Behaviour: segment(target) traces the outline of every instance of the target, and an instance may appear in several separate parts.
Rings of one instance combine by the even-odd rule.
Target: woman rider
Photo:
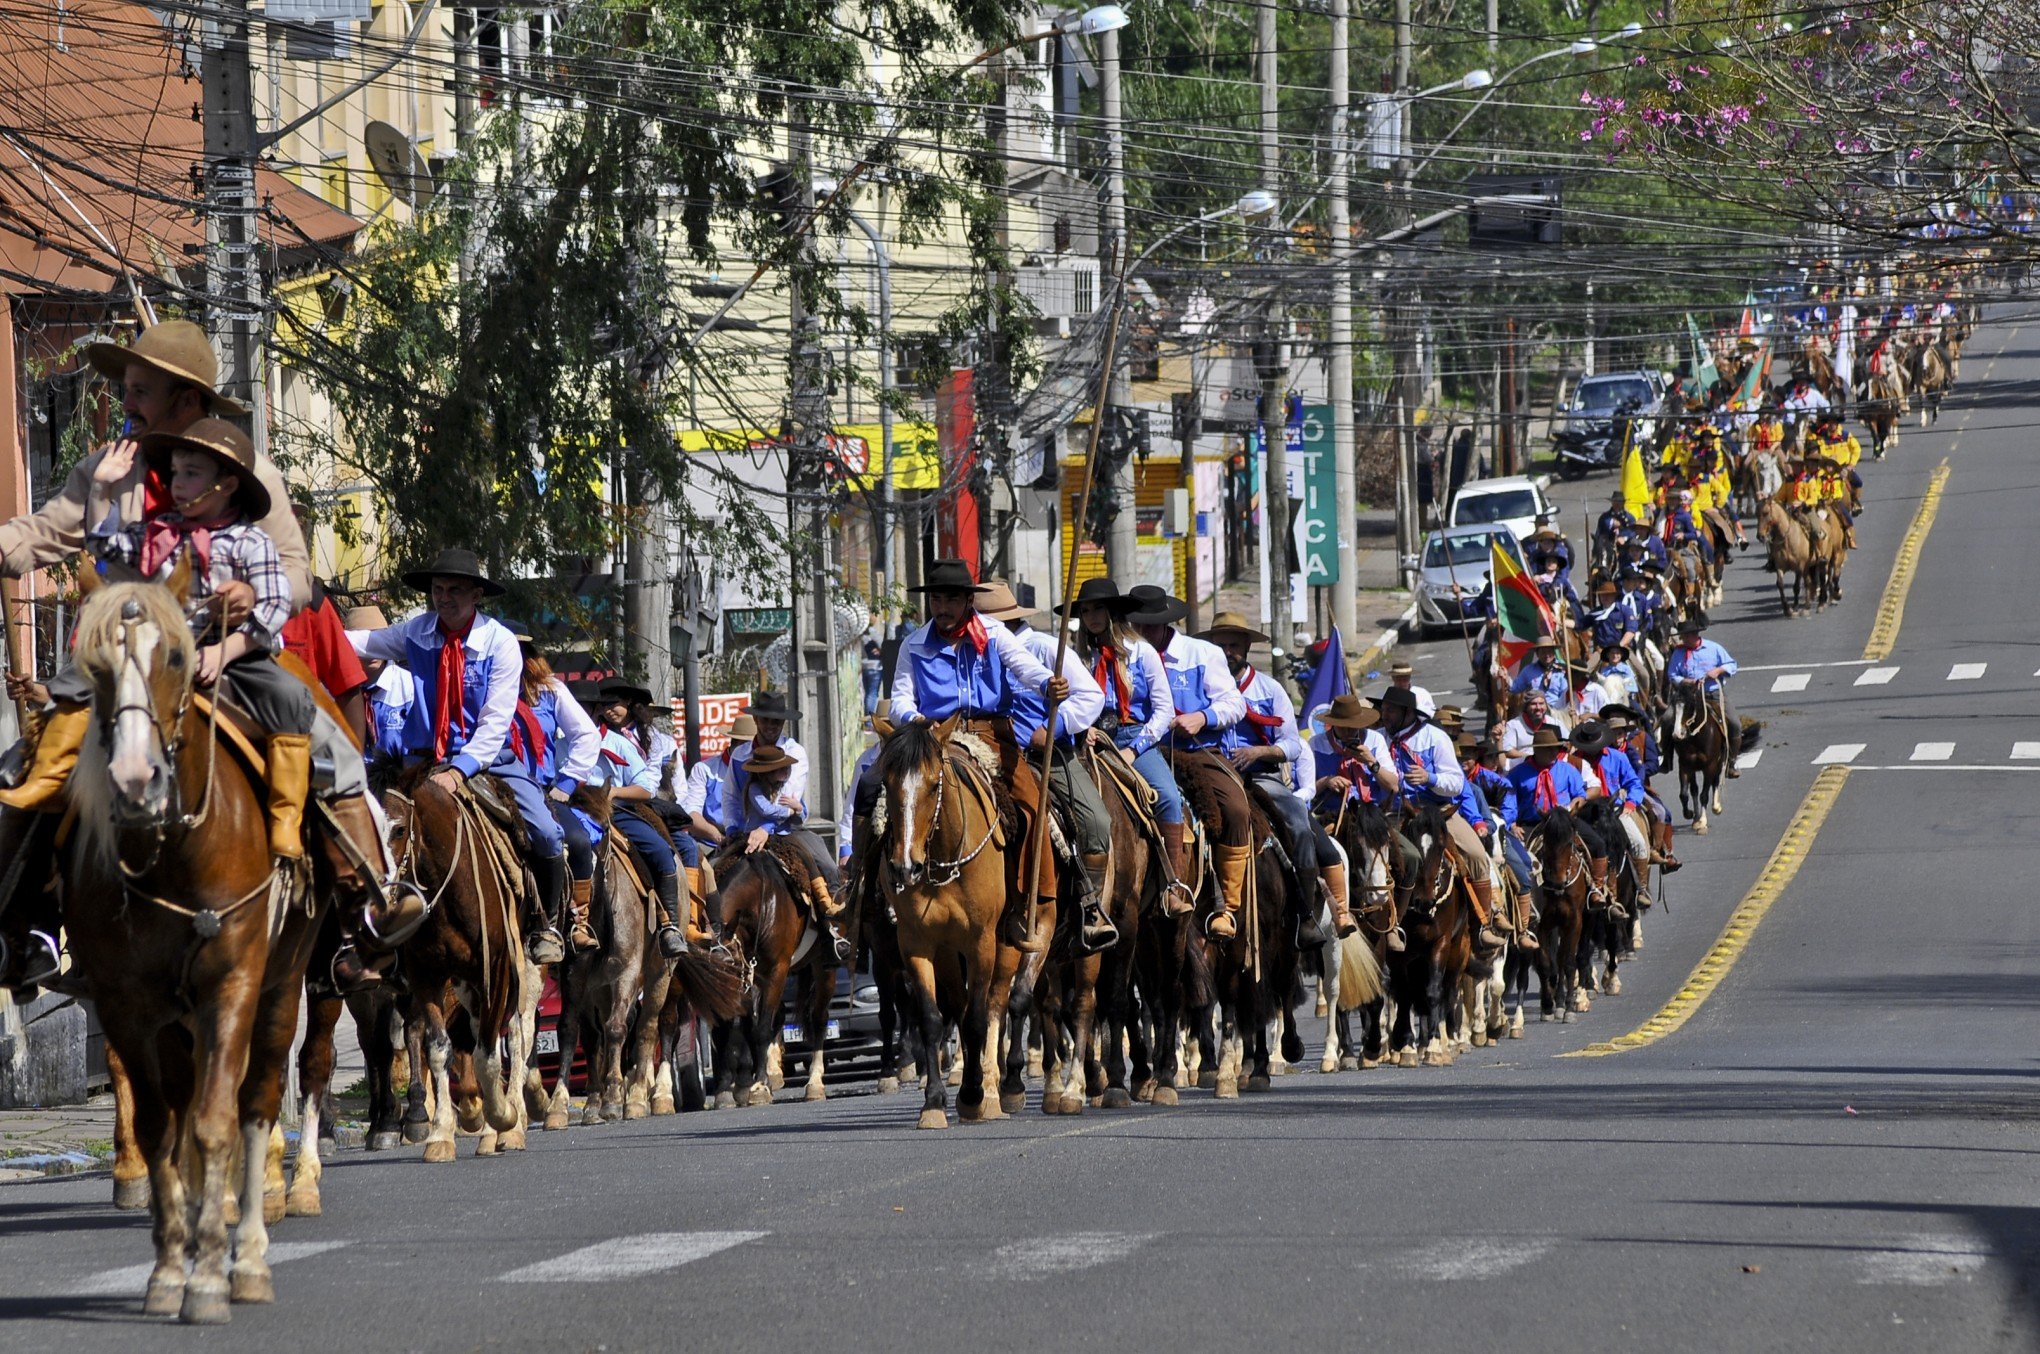
[[[1172,916],[1194,910],[1183,882],[1188,876],[1183,796],[1161,747],[1176,711],[1160,655],[1123,619],[1129,605],[1108,577],[1087,579],[1074,599],[1080,624],[1077,651],[1105,694],[1104,710],[1093,732],[1105,734],[1156,794],[1155,812],[1168,852],[1172,886],[1164,894],[1165,907]]]
[[[546,793],[547,803],[564,836],[569,874],[569,946],[574,953],[588,953],[600,945],[588,922],[594,866],[594,846],[600,827],[567,804],[573,792],[596,768],[601,731],[535,647],[532,636],[511,625],[524,657],[519,699],[509,738],[510,746]]]

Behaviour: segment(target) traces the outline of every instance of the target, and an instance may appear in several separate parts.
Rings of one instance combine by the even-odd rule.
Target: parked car
[[[1522,476],[1475,480],[1462,486],[1453,499],[1445,521],[1448,528],[1468,526],[1506,526],[1520,542],[1534,531],[1537,516],[1553,512],[1541,480]]]
[[[1655,416],[1661,405],[1664,392],[1660,381],[1652,373],[1638,370],[1587,376],[1581,380],[1565,410],[1565,420],[1552,434],[1559,473],[1567,479],[1619,466],[1627,425],[1633,423],[1636,444],[1647,449],[1655,443]]]
[[[879,1016],[878,986],[869,974],[838,967],[836,989],[830,1001],[824,1047],[824,1079],[827,1084],[877,1079],[882,1045]],[[784,991],[785,1020],[782,1031],[782,1068],[789,1085],[807,1076],[806,1034],[799,1005],[799,977],[790,975]]]
[[[711,1061],[708,1028],[689,1013],[676,1036],[673,1076],[676,1101],[683,1111],[702,1109]],[[560,995],[552,973],[547,971],[537,1011],[532,1058],[549,1088],[555,1082],[559,1058],[559,1037]],[[569,1074],[569,1094],[585,1095],[591,1037],[586,1029],[576,1043],[576,1057]]]
[[[1480,599],[1491,573],[1493,548],[1500,547],[1518,568],[1525,567],[1520,545],[1511,531],[1490,525],[1475,525],[1430,532],[1418,558],[1415,594],[1415,621],[1420,633],[1436,628],[1476,626],[1482,618]]]

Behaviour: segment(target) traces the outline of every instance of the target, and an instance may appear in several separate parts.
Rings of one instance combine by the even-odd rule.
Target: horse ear
[[[874,715],[872,722],[873,730],[881,740],[888,738],[893,734],[896,726],[889,717],[881,717]]]
[[[191,552],[179,550],[171,575],[164,583],[181,606],[189,602],[192,583]]]
[[[960,711],[931,726],[931,731],[938,740],[946,745],[962,721],[962,712]]]

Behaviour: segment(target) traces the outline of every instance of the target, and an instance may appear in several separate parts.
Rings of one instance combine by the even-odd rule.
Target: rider
[[[1399,796],[1400,783],[1386,738],[1379,732],[1380,712],[1352,693],[1337,695],[1316,721],[1323,731],[1312,735],[1308,745],[1313,772],[1312,801],[1318,814],[1336,817],[1349,801],[1380,805],[1385,809]],[[1421,854],[1401,831],[1393,831],[1393,843],[1401,859],[1400,877],[1412,880],[1421,868]],[[1401,952],[1407,943],[1392,918],[1384,937],[1388,950]]]
[[[1613,743],[1608,725],[1597,719],[1583,721],[1573,731],[1572,742],[1575,755],[1591,764],[1607,799],[1616,806],[1641,891],[1653,858],[1646,835],[1642,816],[1643,790],[1641,780],[1625,752]],[[1611,897],[1610,907],[1616,921],[1626,919],[1626,913]]]
[[[1735,764],[1742,740],[1742,727],[1729,696],[1727,682],[1737,671],[1736,662],[1720,644],[1702,637],[1708,621],[1705,613],[1695,610],[1677,625],[1679,641],[1667,659],[1666,676],[1670,684],[1699,684],[1706,696],[1718,700],[1727,735],[1725,776],[1735,779],[1740,774]]]
[[[1531,558],[1532,579],[1545,599],[1556,612],[1563,604],[1568,623],[1576,624],[1585,611],[1571,583],[1564,556],[1547,543],[1536,543]]]
[[[1484,949],[1499,949],[1506,941],[1494,928],[1492,882],[1485,868],[1478,868],[1489,856],[1473,826],[1477,813],[1472,807],[1463,770],[1447,735],[1426,720],[1408,690],[1391,687],[1373,702],[1382,717],[1382,728],[1400,785],[1399,800],[1409,806],[1432,806],[1442,809],[1448,835],[1467,861],[1477,866],[1467,871],[1467,881],[1473,893],[1479,929],[1475,944]]]
[[[1525,544],[1533,554],[1543,552],[1555,554],[1558,558],[1561,572],[1568,580],[1575,562],[1570,544],[1562,531],[1555,526],[1552,516],[1547,513],[1540,513],[1535,518],[1533,532]]]
[[[562,833],[569,868],[569,949],[586,954],[600,946],[588,922],[599,824],[567,803],[576,789],[596,770],[602,736],[598,727],[526,634],[511,626],[522,655],[520,695],[507,741],[532,779],[545,791],[547,804]]]
[[[1075,753],[1104,710],[1103,692],[1073,647],[1064,644],[1059,671],[1071,690],[1068,699],[1057,705],[1053,737],[1045,724],[1047,709],[1042,697],[1026,691],[1016,692],[1013,731],[1034,760],[1045,746],[1049,753],[1050,798],[1080,857],[1083,872],[1081,937],[1085,950],[1104,950],[1116,943],[1119,933],[1103,904],[1110,882],[1112,835],[1110,818],[1095,779]],[[977,601],[980,616],[1004,623],[1043,667],[1056,670],[1058,641],[1055,635],[1034,629],[1027,621],[1035,609],[1019,603],[1005,579],[988,580]]]
[[[1487,810],[1488,825],[1501,845],[1504,862],[1515,878],[1518,888],[1515,922],[1517,945],[1526,951],[1541,949],[1529,913],[1533,880],[1533,866],[1519,834],[1511,828],[1517,814],[1515,785],[1498,769],[1502,753],[1493,742],[1481,740],[1474,743],[1466,765],[1469,783],[1477,789]]]
[[[1555,728],[1538,729],[1528,757],[1507,774],[1515,793],[1509,825],[1519,831],[1538,826],[1553,809],[1585,801],[1589,792],[1580,771],[1564,758],[1568,745]],[[1598,833],[1585,823],[1576,821],[1576,830],[1589,855],[1593,887],[1596,897],[1606,897],[1607,851]]]
[[[1280,684],[1248,662],[1252,644],[1267,642],[1267,636],[1252,628],[1242,615],[1223,610],[1199,637],[1220,647],[1246,706],[1245,718],[1235,727],[1236,741],[1228,754],[1235,768],[1261,791],[1261,800],[1285,827],[1296,879],[1304,885],[1305,896],[1296,899],[1299,910],[1298,945],[1307,950],[1323,942],[1317,931],[1314,898],[1308,899],[1308,881],[1319,878],[1330,898],[1334,927],[1342,938],[1358,929],[1349,912],[1346,865],[1299,792],[1303,750],[1293,703]]]
[[[799,845],[810,866],[809,899],[816,907],[839,961],[848,962],[853,949],[833,919],[844,909],[833,897],[842,891],[842,881],[833,855],[807,826],[804,809],[789,806],[789,800],[798,803],[788,792],[788,781],[797,764],[782,745],[754,746],[742,777],[747,790],[724,821],[729,837],[740,838],[745,855],[762,850],[774,836],[783,836]],[[661,948],[669,944],[666,927],[661,928]],[[676,913],[667,913],[669,927]]]
[[[696,838],[697,854],[700,846],[719,847],[725,839],[721,824],[725,799],[732,793],[729,768],[734,754],[756,738],[756,726],[753,717],[746,711],[737,715],[729,730],[726,747],[721,754],[701,757],[690,769],[678,803],[689,816],[689,833]],[[697,897],[703,896],[702,879],[690,873],[690,886]]]
[[[693,814],[665,793],[671,761],[677,757],[677,746],[652,720],[653,699],[649,690],[618,678],[603,682],[592,704],[593,713],[605,732],[630,745],[651,772],[643,787],[651,792],[644,800],[649,808],[667,827],[672,850],[678,857],[696,897],[700,897],[700,852],[693,834]],[[804,783],[794,792],[797,796],[805,792]],[[804,773],[804,761],[797,774]]]
[[[1531,658],[1524,662],[1510,686],[1511,695],[1520,695],[1534,691],[1543,695],[1554,708],[1564,708],[1570,703],[1572,695],[1567,665],[1559,660],[1556,636],[1547,633],[1537,636]]]
[[[1710,566],[1714,563],[1713,545],[1708,533],[1702,531],[1698,525],[1694,505],[1697,497],[1691,488],[1680,488],[1676,492],[1664,515],[1661,527],[1661,536],[1668,549],[1674,549],[1688,541],[1696,543],[1706,564]]]
[[[1673,853],[1669,811],[1650,786],[1650,778],[1656,771],[1655,744],[1647,728],[1638,723],[1635,710],[1625,705],[1608,705],[1602,710],[1602,721],[1607,731],[1608,751],[1603,758],[1620,754],[1634,775],[1638,803],[1637,820],[1649,838],[1650,862],[1668,874],[1681,868],[1681,863]],[[1602,767],[1603,784],[1628,783],[1620,771]]]
[[[1500,745],[1505,773],[1529,756],[1536,732],[1548,724],[1562,732],[1567,727],[1565,719],[1553,717],[1553,705],[1542,690],[1534,690],[1526,693],[1518,715],[1507,722],[1503,729]]]
[[[596,756],[585,782],[592,787],[607,787],[612,804],[611,827],[628,841],[651,874],[661,918],[656,937],[660,953],[668,959],[683,955],[689,946],[680,928],[681,906],[676,848],[688,835],[680,832],[672,841],[651,822],[626,805],[636,801],[648,803],[656,797],[661,777],[658,765],[645,759],[636,740],[609,721],[609,712],[618,704],[613,684],[605,684],[592,693],[584,687],[579,696],[603,715]],[[575,881],[575,949],[581,951],[588,888],[578,877]],[[586,949],[596,948],[591,931]]]
[[[1395,659],[1390,666],[1390,685],[1410,690],[1420,710],[1428,716],[1434,715],[1437,709],[1434,698],[1428,689],[1413,684],[1414,668],[1408,659]]]
[[[1102,711],[1092,738],[1106,737],[1155,793],[1154,812],[1168,856],[1170,886],[1164,890],[1163,903],[1167,915],[1183,915],[1195,909],[1185,882],[1188,875],[1183,797],[1162,746],[1170,732],[1175,712],[1167,674],[1160,654],[1125,621],[1127,604],[1110,578],[1094,577],[1081,585],[1074,604],[1080,624],[1074,644],[1101,691]]]
[[[1222,755],[1233,739],[1232,728],[1244,718],[1247,705],[1229,674],[1225,656],[1215,645],[1176,630],[1172,623],[1186,615],[1189,606],[1156,585],[1137,585],[1127,593],[1127,620],[1160,653],[1175,709],[1169,743],[1170,759],[1180,785],[1194,793],[1199,789],[1216,804],[1218,821],[1206,826],[1216,832],[1212,853],[1221,893],[1221,906],[1207,921],[1207,933],[1217,939],[1234,939],[1253,848],[1250,805],[1243,782]]]
[[[534,964],[559,963],[566,952],[557,925],[566,897],[568,872],[562,832],[540,787],[509,745],[523,669],[522,655],[509,628],[477,610],[483,599],[502,596],[505,588],[488,578],[473,551],[449,546],[429,566],[402,574],[402,583],[430,597],[431,609],[381,631],[349,633],[359,655],[405,663],[415,680],[419,694],[403,736],[407,761],[430,764],[432,781],[453,795],[469,780],[487,771],[508,786],[524,825],[529,857],[538,888],[526,953]]]
[[[776,692],[756,692],[751,696],[749,711],[755,723],[756,733],[751,743],[741,749],[732,748],[731,766],[740,769],[753,752],[769,746],[781,746],[795,762],[783,793],[804,805],[808,787],[809,758],[803,746],[789,735],[789,727],[796,722],[799,716],[788,706],[784,694]]]
[[[364,743],[364,757],[371,761],[381,756],[401,756],[403,748],[402,734],[416,696],[416,687],[409,672],[401,666],[382,659],[367,659],[361,663],[369,682],[366,692],[367,737]],[[366,605],[350,608],[343,622],[347,631],[371,631],[389,628],[387,619],[379,606]]]
[[[1607,540],[1618,554],[1621,547],[1642,532],[1643,526],[1627,508],[1627,498],[1623,491],[1617,489],[1610,494],[1610,506],[1596,520],[1594,531],[1596,540]]]
[[[927,596],[930,619],[901,642],[896,665],[891,707],[895,721],[938,722],[959,714],[973,730],[987,737],[999,753],[1000,771],[1027,825],[1021,842],[1030,842],[1039,814],[1044,810],[1043,787],[1010,728],[1020,693],[1047,694],[1059,704],[1069,696],[1069,683],[1035,658],[1019,638],[1002,626],[987,626],[974,609],[980,587],[965,561],[951,558],[932,564],[919,591]],[[1027,906],[1017,897],[1010,899],[1008,937],[1032,952],[1045,948],[1048,938],[1024,933]],[[1038,896],[1053,904],[1058,892],[1052,851],[1038,855],[1042,865],[1035,886]]]

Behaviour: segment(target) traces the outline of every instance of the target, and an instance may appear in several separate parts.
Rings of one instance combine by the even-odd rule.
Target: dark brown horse
[[[808,1058],[807,1100],[825,1100],[824,1061],[828,1007],[835,990],[835,971],[839,966],[830,936],[805,907],[807,863],[798,857],[797,848],[773,844],[753,853],[731,850],[716,856],[721,933],[747,975],[742,1007],[718,1027],[717,1106],[726,1107],[770,1104],[773,1098],[766,1071],[769,1051],[781,1032],[786,982],[791,973],[802,973],[807,1004],[799,1016]]]
[[[1536,933],[1541,947],[1525,958],[1519,950],[1509,961],[1510,980],[1519,1007],[1529,968],[1534,967],[1539,979],[1540,1020],[1570,1020],[1572,1013],[1587,1010],[1589,999],[1579,986],[1579,960],[1592,881],[1590,851],[1578,834],[1573,814],[1563,806],[1549,810],[1526,844],[1538,868]]]
[[[1707,697],[1700,682],[1682,682],[1672,685],[1673,723],[1670,743],[1677,759],[1681,808],[1697,835],[1709,833],[1708,812],[1723,813],[1720,785],[1729,762],[1739,749],[1740,731],[1728,730],[1719,699]]]
[[[1467,879],[1469,870],[1488,871],[1488,861],[1464,861],[1451,842],[1442,810],[1429,805],[1405,811],[1399,830],[1417,847],[1421,864],[1399,902],[1405,949],[1387,955],[1388,988],[1397,1005],[1388,1048],[1402,1067],[1416,1067],[1424,1060],[1440,1066],[1451,1063],[1460,1020],[1459,985],[1470,961],[1474,920]]]
[[[655,901],[629,857],[629,848],[622,835],[609,829],[614,808],[607,789],[583,786],[575,791],[573,806],[586,812],[604,829],[597,848],[588,919],[601,945],[589,954],[572,954],[554,973],[560,997],[558,1078],[543,1111],[543,1128],[554,1131],[568,1126],[571,1071],[585,1025],[592,1034],[583,1125],[620,1121],[626,1116],[625,1053],[637,1008],[649,982],[657,984],[667,970],[646,940],[656,926]],[[651,1060],[641,1060],[645,1083],[650,1083]],[[659,990],[649,1008],[663,1006],[664,992]]]
[[[91,586],[76,630],[76,662],[92,684],[92,725],[70,784],[78,819],[60,860],[72,954],[133,1089],[135,1142],[149,1165],[156,1259],[145,1296],[144,1312],[208,1324],[228,1321],[231,1301],[273,1301],[263,1198],[268,1149],[321,905],[304,871],[272,868],[264,794],[258,778],[218,737],[194,695],[195,645],[183,614],[182,570],[169,588],[153,584]],[[239,1218],[230,1279],[226,1197],[237,1147]]]

